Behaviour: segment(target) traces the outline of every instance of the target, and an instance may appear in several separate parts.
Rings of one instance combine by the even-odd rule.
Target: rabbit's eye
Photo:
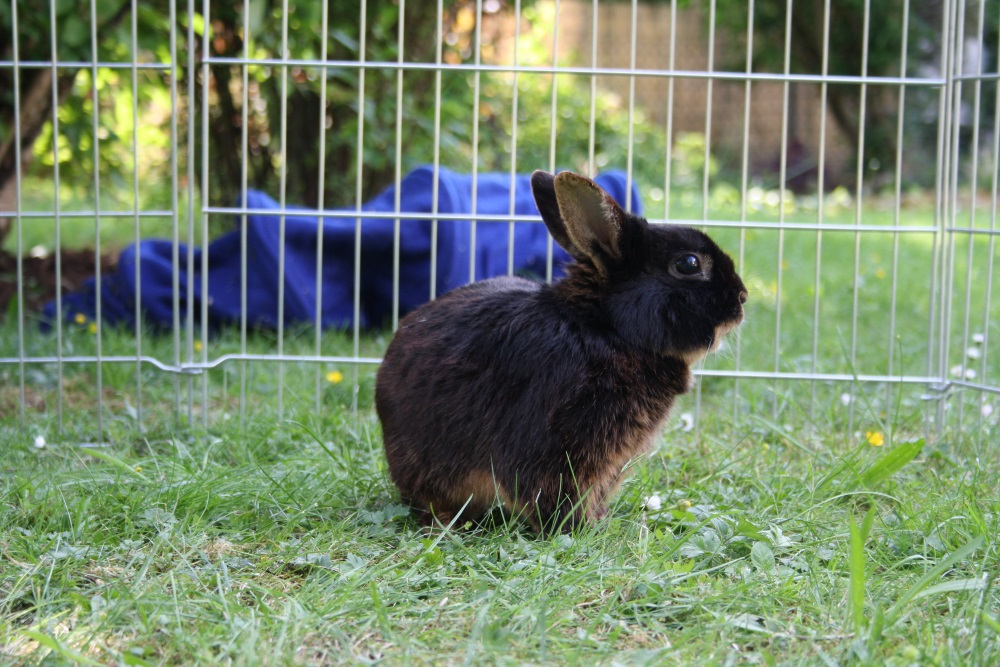
[[[694,254],[686,254],[677,259],[675,265],[675,269],[682,275],[688,276],[698,274],[701,270],[701,263],[699,257]]]

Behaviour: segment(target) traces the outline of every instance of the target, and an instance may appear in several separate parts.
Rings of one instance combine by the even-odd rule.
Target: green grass
[[[995,581],[1000,513],[1000,399],[990,394],[952,392],[923,441],[937,404],[924,399],[927,387],[706,379],[678,405],[658,449],[633,467],[607,521],[574,535],[539,540],[524,524],[494,512],[483,525],[425,531],[409,518],[388,478],[372,404],[373,366],[354,366],[329,365],[253,363],[230,362],[199,377],[178,377],[129,363],[25,366],[26,422],[18,420],[21,377],[17,365],[0,369],[0,662],[31,664],[621,664],[810,664],[991,665],[1000,661],[1000,595]],[[823,235],[817,371],[885,373],[894,354],[893,373],[926,374],[932,245],[929,234],[901,236],[895,340],[889,338],[892,237],[866,233],[861,243],[856,359],[850,360],[855,248],[853,233],[829,232]],[[784,233],[779,371],[812,370],[815,234]],[[754,229],[745,233],[745,273],[752,297],[738,347],[741,369],[774,370],[778,233]],[[965,354],[965,313],[971,333],[1000,330],[998,296],[985,303],[986,242],[974,242],[966,311],[966,245],[958,238],[949,360],[958,364]],[[143,332],[142,353],[167,361],[189,354],[169,337]],[[91,354],[96,340],[86,324],[65,330],[64,354]],[[102,330],[103,354],[135,355],[135,332]],[[27,355],[55,354],[55,336],[37,334],[30,320],[24,343]],[[313,331],[296,328],[284,342],[288,355],[313,353]],[[208,341],[208,359],[239,350],[238,334],[228,331]],[[0,324],[0,356],[16,356],[17,328],[10,318]],[[324,334],[323,354],[351,355],[350,334]],[[379,356],[389,337],[384,333],[365,333],[359,342],[362,356]],[[247,344],[251,352],[274,353],[275,336],[254,332]],[[705,365],[724,370],[736,366],[735,343]],[[1000,361],[994,353],[979,371],[996,386]],[[739,234],[720,230],[721,244],[736,252]],[[867,220],[882,225],[892,213],[866,209]],[[699,417],[693,431],[682,426],[686,411]],[[920,210],[907,212],[913,225],[928,218]],[[325,379],[332,370],[344,374],[340,383]],[[655,493],[662,507],[643,505]]]
[[[81,447],[75,440],[54,438],[39,450],[10,426],[2,430],[4,504],[0,513],[3,554],[0,648],[15,662],[180,663],[293,664],[383,661],[387,664],[642,664],[760,662],[771,664],[993,664],[1000,658],[996,540],[1000,510],[997,450],[978,442],[974,431],[949,430],[933,445],[889,440],[881,447],[852,443],[827,416],[788,431],[748,417],[734,422],[719,414],[706,416],[701,440],[673,427],[660,450],[638,463],[605,524],[568,537],[539,540],[522,525],[495,513],[483,526],[423,531],[406,515],[387,477],[376,420],[366,405],[356,416],[332,399],[319,414],[301,410],[285,421],[251,416],[242,431],[231,419],[206,431],[165,427],[139,432],[110,428],[107,447]],[[660,511],[643,511],[643,499],[655,493],[663,499]],[[983,436],[995,443],[996,423]]]

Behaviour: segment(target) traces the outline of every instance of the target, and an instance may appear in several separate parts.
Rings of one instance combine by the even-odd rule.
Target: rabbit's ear
[[[599,270],[606,271],[607,265],[622,260],[622,238],[625,228],[630,222],[629,217],[618,205],[610,195],[589,179],[569,172],[562,172],[554,178],[555,195],[569,240],[576,249],[575,255],[582,254],[591,260]]]
[[[566,229],[565,223],[561,214],[554,186],[555,177],[548,172],[537,170],[531,174],[531,186],[536,206],[545,224],[553,238],[560,246],[577,259],[581,259],[585,257],[573,243]]]

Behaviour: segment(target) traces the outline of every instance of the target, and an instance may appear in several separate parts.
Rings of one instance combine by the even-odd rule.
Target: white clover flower
[[[950,372],[953,377],[962,377],[962,365],[956,365],[950,368]]]
[[[965,379],[970,380],[974,380],[977,376],[977,372],[972,368],[966,368],[964,375]]]
[[[981,413],[983,417],[988,417],[992,415],[994,411],[993,406],[989,403],[985,403],[981,408]]]
[[[985,343],[985,338],[984,334],[980,333],[974,333],[972,337],[972,340],[976,343],[981,345],[984,341]]]
[[[850,393],[845,392],[840,395],[840,401],[842,405],[846,406],[850,405],[853,399]]]
[[[981,356],[981,352],[980,348],[976,347],[969,347],[966,352],[967,356],[971,359],[979,359]]]
[[[643,502],[643,506],[645,510],[650,511],[658,511],[662,508],[662,503],[661,499],[658,494],[653,494],[653,495],[646,497]]]
[[[685,412],[680,415],[681,425],[681,431],[688,432],[694,429],[694,419],[693,415],[689,412]]]
[[[39,449],[43,448],[47,445],[45,438],[42,436],[36,436],[34,439],[34,446]]]

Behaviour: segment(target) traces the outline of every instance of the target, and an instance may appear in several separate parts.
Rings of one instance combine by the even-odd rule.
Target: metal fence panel
[[[124,400],[141,426],[149,412],[146,384],[169,376],[176,418],[205,426],[228,411],[210,407],[233,392],[239,421],[263,404],[282,415],[287,401],[286,368],[305,364],[311,373],[309,405],[323,409],[326,372],[334,364],[352,368],[352,405],[359,402],[359,370],[379,363],[362,333],[362,220],[387,220],[393,224],[391,330],[400,320],[400,239],[407,221],[431,221],[430,267],[437,267],[439,223],[470,219],[473,248],[479,224],[508,223],[508,273],[514,273],[515,224],[535,218],[516,214],[513,188],[507,216],[481,213],[472,187],[472,216],[439,212],[438,179],[434,180],[431,211],[416,215],[400,208],[407,133],[428,131],[433,137],[427,161],[436,175],[453,161],[442,124],[460,121],[472,129],[467,161],[474,184],[480,177],[485,149],[495,150],[497,127],[483,128],[484,109],[495,105],[486,84],[502,79],[509,86],[508,173],[560,168],[557,148],[576,140],[591,175],[609,161],[635,180],[638,156],[660,151],[663,178],[645,213],[652,223],[689,223],[726,236],[741,271],[774,278],[758,280],[754,300],[768,303],[767,321],[696,371],[699,378],[732,380],[733,413],[743,412],[741,387],[750,382],[773,385],[772,418],[778,422],[781,391],[809,392],[814,410],[819,385],[842,382],[849,402],[860,383],[915,387],[938,399],[962,391],[951,415],[974,409],[982,426],[990,396],[1000,393],[989,352],[998,309],[995,283],[1000,112],[996,64],[1000,44],[988,44],[986,26],[996,10],[983,0],[943,2],[932,49],[915,67],[911,24],[916,10],[905,0],[898,17],[902,38],[894,73],[869,73],[869,46],[876,31],[871,0],[863,4],[860,72],[832,72],[831,4],[823,3],[820,69],[806,72],[794,62],[794,2],[786,2],[782,65],[773,71],[754,62],[761,36],[752,0],[744,43],[732,48],[720,30],[716,0],[703,9],[679,9],[676,3],[610,3],[563,0],[544,4],[555,18],[543,40],[535,39],[520,0],[498,13],[500,3],[481,0],[422,5],[434,15],[434,49],[422,60],[407,58],[407,1],[399,0],[396,34],[374,34],[368,19],[381,8],[360,0],[353,15],[333,14],[323,2],[319,26],[294,23],[294,3],[284,0],[273,8],[273,25],[253,13],[258,0],[248,0],[239,22],[241,51],[221,54],[213,47],[213,17],[220,4],[169,1],[168,55],[154,58],[142,51],[137,0],[130,5],[130,41],[116,58],[100,58],[99,2],[89,0],[90,60],[61,59],[56,4],[50,3],[50,60],[21,59],[20,1],[12,3],[11,55],[0,67],[13,73],[13,135],[21,136],[22,74],[51,69],[51,133],[60,136],[58,73],[74,68],[89,71],[92,145],[92,205],[66,210],[59,195],[64,184],[57,140],[53,142],[51,207],[26,206],[21,155],[15,155],[15,207],[0,214],[13,220],[16,282],[15,340],[0,348],[0,372],[17,385],[21,426],[42,418],[29,406],[35,367],[55,368],[55,405],[42,410],[65,428],[67,372],[84,365],[95,368],[94,438],[106,431],[105,375],[121,365],[134,368],[134,392]],[[168,218],[172,251],[172,320],[166,349],[144,329],[138,299],[145,290],[137,261],[132,353],[107,348],[101,296],[102,227],[130,222],[135,243],[147,238],[145,223]],[[315,169],[318,197],[305,211],[316,216],[315,315],[306,345],[288,343],[304,334],[289,331],[285,322],[286,224],[289,214],[303,214],[288,197],[288,135],[307,130],[290,125],[290,102],[297,87],[319,97],[320,117],[313,131],[321,148]],[[62,228],[67,220],[92,217],[96,291],[93,346],[70,350],[62,306]],[[209,246],[213,225],[224,218],[238,221],[241,313],[236,346],[219,346],[206,326],[210,307],[209,256],[181,250]],[[105,205],[102,171],[99,78],[118,70],[131,98],[130,206]],[[279,216],[277,325],[269,349],[253,343],[253,322],[248,319],[248,218],[265,212]],[[350,346],[333,354],[321,318],[326,220],[354,222]],[[169,207],[142,208],[140,92],[150,77],[165,77],[168,93]],[[271,137],[280,147],[275,211],[250,207],[254,76],[265,68],[279,83],[279,123]],[[23,230],[52,218],[56,309],[50,341],[32,345],[36,323],[25,310]],[[212,193],[211,123],[222,69],[240,107],[232,119],[239,135],[241,199],[220,203]],[[913,137],[906,123],[919,113],[936,119],[931,216],[911,220],[906,203]],[[523,106],[519,92],[541,81],[549,89],[547,159],[539,165],[518,157]],[[874,186],[865,121],[875,103],[880,113],[895,114],[891,178]],[[802,135],[791,126],[814,129],[815,181],[803,197],[811,201],[812,219],[793,214],[793,153]],[[391,157],[395,210],[365,213],[367,158],[374,149]],[[601,155],[599,90],[620,90],[625,148],[623,155]],[[356,60],[332,55],[326,38],[317,53],[292,53],[294,31],[331,35],[347,24],[357,27]],[[702,144],[684,155],[703,166],[692,187],[680,192],[677,138],[693,121],[688,108],[696,98]],[[421,128],[407,125],[407,80],[430,72],[432,107]],[[827,166],[849,154],[858,155],[848,172],[850,214],[826,217],[833,198],[843,196],[829,187]],[[355,116],[332,124],[326,115],[334,76],[356,81]],[[822,295],[828,272],[850,265],[850,311],[831,315]],[[846,137],[830,120],[833,87],[856,89],[856,135]],[[736,207],[718,208],[711,164],[718,151],[732,155]],[[468,54],[452,61],[444,49],[455,36],[445,30],[463,11],[473,16]],[[337,170],[354,171],[353,195],[346,206],[332,206],[323,193],[329,177]],[[347,127],[355,132],[352,158],[328,165],[327,141]],[[761,137],[777,135],[777,163],[763,170],[777,185],[766,191],[759,186]],[[472,90],[472,107],[458,121],[446,102],[456,80]],[[585,81],[590,107],[569,106],[560,96],[560,81]],[[648,113],[667,137],[663,147],[639,143],[634,133]],[[879,292],[889,304],[881,325],[872,328],[867,294]],[[867,272],[870,242],[886,249],[885,268]],[[902,284],[901,268],[922,265],[926,284]],[[810,262],[788,266],[789,244],[809,249]],[[948,401],[935,400],[927,423],[945,424]],[[277,55],[259,55],[257,33],[277,42]],[[581,139],[565,139],[560,131],[570,125],[587,125]],[[775,196],[772,216],[758,215],[755,202]],[[916,311],[899,310],[901,292],[922,303]],[[773,244],[774,266],[762,262],[762,238]],[[873,220],[869,210],[876,193],[887,214]],[[704,27],[704,35],[677,30],[683,20]],[[381,59],[380,43],[395,45],[395,58]],[[437,272],[432,271],[428,298],[440,294]],[[496,29],[486,53],[483,25]],[[544,278],[554,276],[551,243]],[[478,270],[474,251],[467,268],[471,280]],[[695,390],[696,415],[702,402],[702,381]],[[366,111],[374,107],[392,110],[379,118]],[[384,88],[367,84],[383,77],[393,84]],[[262,397],[257,369],[268,377]],[[223,372],[223,389],[208,378]],[[181,299],[182,283],[195,298]]]

